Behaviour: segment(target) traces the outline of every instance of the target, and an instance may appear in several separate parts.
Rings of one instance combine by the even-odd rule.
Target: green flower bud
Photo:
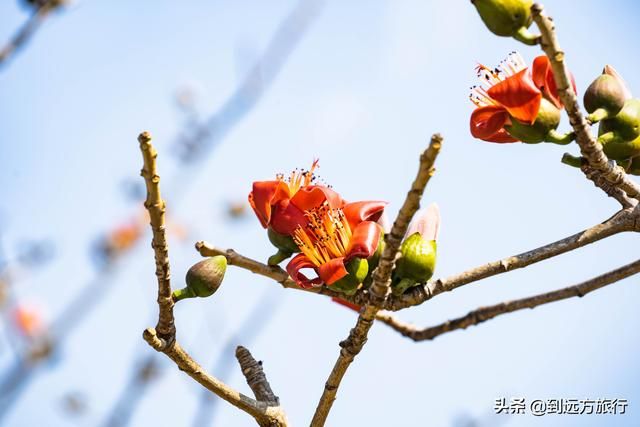
[[[601,75],[592,82],[585,92],[583,100],[585,108],[590,114],[588,118],[593,123],[616,116],[622,109],[625,103],[629,98],[629,92],[622,80],[612,67],[606,66]]]
[[[401,295],[407,289],[420,283],[425,282],[432,277],[435,267],[437,255],[437,245],[435,240],[431,240],[425,239],[418,231],[404,240],[400,248],[401,256],[398,260],[394,272],[394,279],[392,283],[392,290],[394,294]]]
[[[610,143],[621,142],[626,142],[635,140],[640,134],[640,99],[628,99],[625,103],[622,109],[617,115],[609,119],[604,120],[600,122],[598,141],[604,146]]]
[[[268,258],[268,265],[272,266],[277,265],[284,260],[290,257],[294,253],[299,251],[298,247],[291,236],[280,234],[275,231],[270,227],[267,229],[269,241],[278,249],[277,253]]]
[[[348,274],[339,280],[329,285],[333,289],[337,290],[347,295],[353,295],[364,281],[367,276],[369,269],[368,263],[366,259],[358,258],[353,258],[347,263],[345,267],[348,273]]]
[[[493,33],[499,36],[512,37],[526,44],[532,45],[536,44],[537,38],[526,29],[531,25],[532,20],[530,10],[534,0],[470,0],[475,6],[481,18],[489,30]]]
[[[608,158],[618,161],[623,162],[640,155],[640,136],[631,141],[624,141],[616,139],[609,141],[603,145],[603,150]]]
[[[564,137],[559,135],[555,132],[560,122],[561,114],[559,109],[550,102],[543,98],[535,122],[531,125],[523,123],[514,118],[511,119],[511,125],[505,125],[504,127],[511,136],[525,143],[536,144],[548,140],[551,142],[563,143],[563,139],[568,139],[567,144],[571,139],[571,133]]]
[[[182,289],[173,292],[173,298],[175,302],[179,301],[186,298],[203,297],[208,297],[215,293],[223,281],[227,265],[227,260],[223,255],[216,256],[207,258],[193,265],[188,271],[186,275],[186,287]]]

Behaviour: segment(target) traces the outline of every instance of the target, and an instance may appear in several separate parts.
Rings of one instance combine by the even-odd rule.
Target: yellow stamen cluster
[[[526,64],[520,54],[514,51],[509,54],[496,68],[492,70],[480,63],[476,68],[477,76],[481,83],[470,88],[471,90],[469,97],[472,103],[479,107],[490,105],[497,105],[497,103],[491,99],[487,92],[492,87],[526,68]]]
[[[346,256],[352,233],[348,222],[342,210],[329,208],[326,202],[321,207],[305,212],[309,222],[305,228],[298,226],[294,233],[293,237],[294,241],[302,252],[314,265],[319,266],[326,263],[335,258]]]
[[[314,170],[318,167],[318,160],[315,160],[311,166],[310,170],[306,170],[296,169],[290,173],[289,177],[285,179],[284,174],[278,174],[276,179],[286,182],[289,187],[291,195],[295,194],[301,187],[307,186],[314,182],[316,178],[314,174]]]

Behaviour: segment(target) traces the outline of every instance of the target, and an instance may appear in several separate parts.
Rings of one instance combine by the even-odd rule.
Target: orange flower
[[[44,325],[40,310],[33,306],[25,305],[19,305],[14,308],[12,315],[15,327],[23,336],[32,338],[41,334],[44,330]]]
[[[308,222],[307,226],[298,226],[295,231],[293,237],[301,252],[287,264],[287,272],[302,287],[320,286],[324,283],[330,286],[347,275],[346,263],[355,258],[365,259],[371,257],[377,249],[382,230],[380,225],[372,221],[362,220],[365,205],[376,205],[382,202],[360,202],[357,208],[333,209],[326,203],[319,207],[305,212]],[[309,267],[315,271],[318,277],[310,279],[300,271]]]
[[[294,170],[287,179],[281,174],[277,175],[276,180],[254,182],[252,191],[249,195],[249,202],[259,220],[264,228],[270,227],[279,234],[291,236],[297,227],[306,223],[304,212],[317,207],[327,202],[331,208],[340,208],[344,203],[340,195],[327,186],[313,184],[315,180],[314,171],[318,166],[318,160],[314,160],[310,170]]]
[[[523,59],[517,52],[513,52],[493,70],[481,64],[477,65],[477,73],[481,83],[471,88],[470,100],[478,107],[472,113],[470,121],[470,132],[476,138],[490,142],[505,143],[518,141],[504,129],[504,125],[510,125],[512,120],[517,120],[531,126],[537,118],[543,96],[558,108],[562,108],[549,60],[546,56],[540,56],[535,59],[531,68],[526,67]],[[573,84],[575,92],[575,82]]]

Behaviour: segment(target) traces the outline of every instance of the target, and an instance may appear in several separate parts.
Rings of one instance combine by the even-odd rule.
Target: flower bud
[[[555,131],[559,125],[561,116],[560,111],[556,106],[544,98],[542,98],[538,114],[534,123],[530,125],[521,122],[514,118],[511,118],[511,124],[503,126],[511,136],[525,143],[534,144],[549,140],[555,142],[563,137],[558,138]]]
[[[397,295],[401,295],[407,289],[421,282],[425,282],[432,277],[435,267],[437,251],[436,241],[440,226],[440,212],[437,204],[433,203],[423,210],[417,213],[408,228],[407,235],[400,248],[401,257],[397,261],[393,275],[392,292]]]
[[[600,122],[598,141],[604,146],[610,143],[630,142],[636,139],[640,134],[640,99],[630,99],[625,102],[624,106],[617,115],[612,118],[604,120]]]
[[[614,140],[603,144],[603,150],[607,156],[611,159],[622,162],[625,162],[632,158],[640,155],[640,136],[631,141]]]
[[[223,255],[216,256],[207,258],[193,265],[188,271],[186,275],[186,287],[182,289],[173,292],[173,298],[175,302],[182,300],[180,299],[199,297],[208,297],[215,293],[223,281],[227,265],[227,260]]]
[[[368,263],[366,259],[356,257],[347,262],[345,266],[348,273],[346,276],[329,285],[330,287],[347,295],[352,295],[356,292],[358,288],[363,282],[367,276],[369,269]]]
[[[273,266],[277,265],[284,260],[290,257],[294,253],[299,251],[298,247],[291,236],[281,234],[269,227],[267,231],[268,237],[271,243],[278,249],[277,253],[268,258],[268,265]]]
[[[489,30],[493,33],[499,36],[513,37],[522,42],[531,45],[535,44],[537,37],[530,33],[527,29],[531,24],[532,20],[530,10],[533,0],[470,0],[475,6],[481,18]]]
[[[426,281],[432,277],[435,268],[437,251],[437,245],[435,240],[429,240],[422,237],[420,233],[416,232],[410,236],[402,243],[400,251],[402,256],[397,261],[394,273],[394,279],[392,283],[392,290],[395,295],[401,295],[405,290],[418,284]]]
[[[602,74],[592,82],[585,92],[583,100],[585,108],[590,114],[588,118],[593,123],[609,118],[613,117],[618,114],[623,107],[626,101],[632,97],[624,82],[620,76],[613,67],[606,65]]]

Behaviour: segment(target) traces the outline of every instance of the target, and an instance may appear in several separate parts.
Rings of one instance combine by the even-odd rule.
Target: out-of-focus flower
[[[294,240],[301,252],[287,264],[287,271],[299,286],[306,288],[325,284],[343,292],[350,294],[354,293],[367,276],[368,266],[366,259],[373,255],[378,247],[381,231],[380,225],[373,221],[361,220],[365,204],[361,204],[359,209],[333,209],[326,203],[321,206],[305,212],[308,222],[305,226],[298,226],[294,233]],[[309,279],[301,270],[309,268],[316,272],[317,277]]]
[[[408,289],[431,278],[435,269],[437,254],[437,246],[436,242],[440,226],[440,218],[439,207],[435,204],[431,204],[424,210],[417,213],[409,227],[405,238],[400,249],[401,256],[398,260],[393,274],[392,289],[394,294],[399,295]]]
[[[13,309],[12,318],[15,329],[23,336],[27,338],[35,338],[43,334],[45,330],[45,325],[42,316],[41,310],[35,306],[26,304],[19,304]]]
[[[481,83],[471,88],[470,100],[477,108],[473,111],[470,121],[470,131],[474,137],[488,142],[505,143],[520,141],[530,143],[536,143],[544,141],[567,143],[568,136],[557,135],[555,131],[560,121],[560,110],[562,106],[548,58],[544,56],[535,57],[532,67],[528,68],[520,55],[513,51],[497,68],[491,69],[481,64],[477,66],[477,73]]]

